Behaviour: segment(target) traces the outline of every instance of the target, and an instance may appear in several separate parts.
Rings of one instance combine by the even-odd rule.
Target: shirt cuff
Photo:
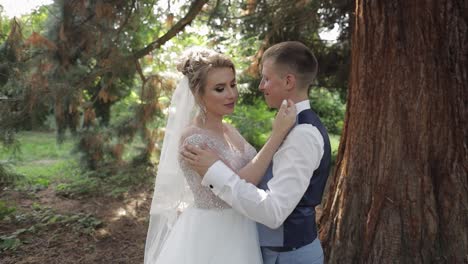
[[[222,189],[227,183],[229,179],[234,173],[229,167],[222,162],[223,161],[218,160],[210,167],[204,176],[202,180],[201,184],[210,188],[215,195],[218,195]]]

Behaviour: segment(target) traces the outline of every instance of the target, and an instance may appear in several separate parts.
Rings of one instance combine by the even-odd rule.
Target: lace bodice
[[[244,144],[242,149],[227,145],[224,140],[213,134],[209,131],[196,127],[191,127],[181,145],[182,146],[188,144],[200,146],[204,144],[218,153],[223,162],[235,171],[237,171],[245,166],[256,154],[256,150],[238,134]],[[195,207],[207,209],[219,209],[230,208],[229,205],[212,193],[212,191],[207,187],[201,185],[202,178],[194,171],[181,159],[180,165],[189,186],[193,194]]]

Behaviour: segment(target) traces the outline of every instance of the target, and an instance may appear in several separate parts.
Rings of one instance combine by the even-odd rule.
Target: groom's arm
[[[319,131],[314,127],[310,125],[299,125],[294,128],[273,158],[273,177],[268,183],[269,190],[265,191],[239,178],[239,176],[222,162],[218,161],[209,168],[202,181],[202,185],[210,187],[215,194],[226,202],[239,212],[253,220],[273,228],[279,227],[290,214],[302,197],[307,189],[314,170],[319,166],[323,153],[323,139]]]

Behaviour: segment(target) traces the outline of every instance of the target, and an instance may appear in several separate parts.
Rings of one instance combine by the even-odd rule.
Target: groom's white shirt
[[[218,160],[209,168],[202,181],[202,185],[210,187],[215,194],[239,212],[253,220],[274,229],[279,227],[290,214],[297,205],[307,189],[314,170],[318,168],[324,152],[324,142],[322,136],[317,128],[309,124],[300,124],[293,128],[273,157],[273,178],[267,182],[268,190],[262,190],[240,178],[237,174],[222,162]],[[296,103],[297,113],[310,108],[309,100]]]

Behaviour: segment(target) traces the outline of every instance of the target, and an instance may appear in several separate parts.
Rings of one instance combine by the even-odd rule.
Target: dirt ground
[[[35,204],[45,208],[51,208],[54,213],[67,215],[80,214],[89,214],[103,222],[93,232],[89,233],[80,232],[67,225],[48,225],[35,233],[22,235],[20,240],[27,241],[14,250],[0,252],[0,264],[10,264],[58,263],[62,264],[71,263],[143,263],[144,246],[147,228],[147,221],[151,200],[152,190],[141,190],[130,193],[123,198],[97,197],[91,197],[76,199],[71,199],[55,195],[53,187],[33,193],[28,193],[9,190],[0,190],[0,199],[16,206],[17,212],[26,213],[33,210]],[[28,228],[27,224],[18,226],[0,221],[0,235],[7,235],[21,228]]]
[[[26,242],[13,251],[0,252],[0,264],[27,264],[46,263],[57,264],[80,263],[110,263],[114,264],[127,263],[143,263],[144,248],[148,223],[148,214],[151,203],[152,189],[141,190],[130,193],[125,198],[91,197],[72,199],[56,195],[52,186],[48,188],[34,193],[28,193],[9,190],[1,190],[0,199],[14,205],[18,212],[27,213],[33,211],[34,205],[39,205],[44,208],[51,208],[54,213],[67,215],[80,214],[89,214],[103,222],[103,223],[90,234],[79,232],[68,226],[60,225],[49,225],[45,228],[40,230],[35,235],[29,234],[20,238]],[[21,228],[29,228],[26,225],[17,226],[0,221],[0,236],[10,234]],[[318,218],[321,214],[323,209],[319,206],[317,210]]]

